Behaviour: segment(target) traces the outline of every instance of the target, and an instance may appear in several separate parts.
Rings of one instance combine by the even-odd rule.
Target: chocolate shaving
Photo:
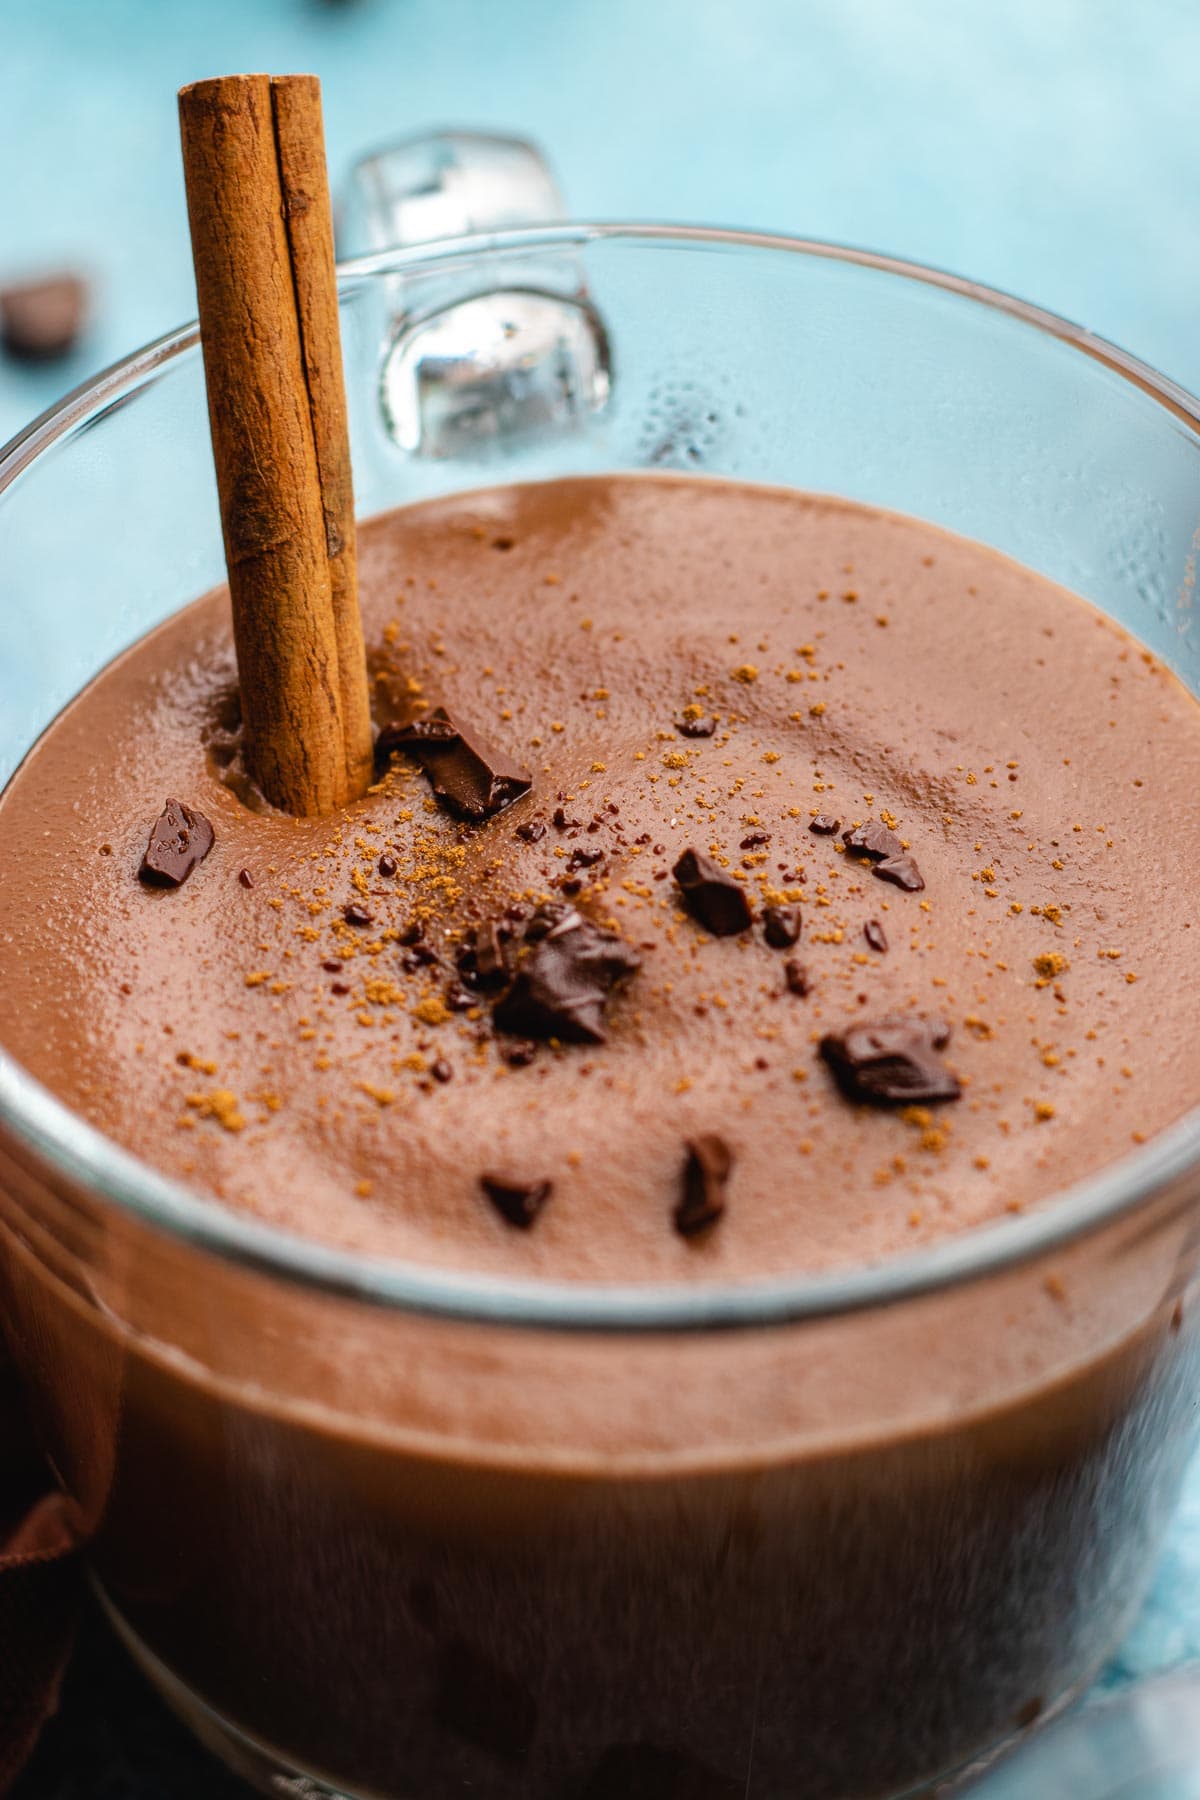
[[[810,991],[811,983],[807,968],[797,959],[792,958],[786,962],[784,971],[786,984],[788,991],[801,997],[806,997]]]
[[[377,865],[379,876],[390,879],[398,873],[398,865],[396,859],[386,852],[379,856]]]
[[[692,1236],[713,1224],[725,1210],[725,1190],[732,1168],[732,1153],[723,1138],[706,1132],[689,1141],[682,1176],[682,1194],[674,1213],[675,1228],[681,1235]]]
[[[714,936],[734,935],[747,929],[753,922],[753,914],[749,899],[743,885],[693,848],[688,848],[677,860],[672,871],[681,891],[684,905],[693,918]]]
[[[384,758],[395,750],[403,750],[422,766],[437,800],[454,816],[476,824],[492,817],[531,790],[532,776],[455,719],[441,706],[424,719],[390,724],[379,734],[377,754]]]
[[[848,851],[871,861],[901,857],[904,853],[900,840],[892,831],[881,823],[872,820],[843,833],[843,843]]]
[[[810,833],[827,836],[836,834],[840,828],[840,820],[830,815],[818,814],[811,819],[809,826]]]
[[[876,919],[871,918],[867,921],[863,928],[865,940],[869,947],[879,953],[886,953],[888,949],[888,942],[882,924]]]
[[[874,1023],[856,1023],[837,1033],[821,1038],[820,1053],[847,1099],[883,1107],[957,1100],[962,1092],[959,1080],[942,1062],[939,1053],[949,1041],[949,1029],[943,1024],[931,1024],[917,1018],[887,1017]]]
[[[364,927],[371,925],[373,921],[372,916],[364,907],[352,901],[343,907],[342,914],[344,921],[351,926]]]
[[[549,903],[539,908],[526,923],[511,985],[494,1006],[493,1021],[498,1030],[524,1038],[548,1039],[599,1044],[605,1042],[604,1015],[606,1002],[613,991],[636,972],[642,962],[638,953],[614,932],[601,928],[574,908],[560,903]]]
[[[178,888],[210,851],[215,840],[214,828],[206,817],[173,799],[167,799],[162,812],[151,830],[147,847],[138,871],[139,879],[146,885],[170,888]]]
[[[253,888],[255,884],[251,873],[249,869],[244,868],[239,871],[238,878],[239,883],[246,889],[249,890]]]
[[[480,1177],[480,1184],[489,1199],[507,1222],[513,1227],[524,1230],[531,1228],[552,1191],[552,1183],[547,1179],[529,1181],[511,1175],[484,1172]]]
[[[675,729],[683,736],[690,739],[702,739],[714,736],[717,720],[709,715],[697,718],[681,718],[675,721]]]
[[[925,883],[914,858],[908,852],[885,858],[874,865],[872,872],[875,877],[893,884],[905,891],[912,892],[923,891]]]
[[[457,963],[458,971],[468,986],[489,986],[504,985],[510,978],[515,951],[512,945],[512,926],[504,921],[487,921],[476,928],[459,953]]]
[[[445,1060],[439,1057],[431,1066],[430,1073],[434,1080],[442,1085],[452,1080],[453,1072],[452,1066]]]
[[[537,842],[546,835],[547,827],[544,821],[539,819],[527,821],[516,828],[516,836],[526,842],[532,844]]]
[[[757,849],[770,843],[771,837],[769,833],[764,831],[753,831],[741,840],[739,847],[744,851]]]
[[[764,939],[769,946],[776,949],[786,949],[794,946],[800,936],[802,923],[801,910],[798,904],[767,905],[763,913],[763,925]]]
[[[602,861],[605,853],[602,849],[586,849],[582,847],[578,847],[571,852],[566,865],[569,872],[593,867]]]

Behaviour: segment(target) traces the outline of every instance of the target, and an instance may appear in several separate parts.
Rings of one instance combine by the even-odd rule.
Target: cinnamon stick
[[[322,160],[318,90],[282,101],[290,178],[285,187],[272,83],[266,75],[223,77],[184,88],[178,99],[209,411],[239,667],[246,766],[272,804],[302,816],[328,812],[362,792],[370,775],[366,682],[355,582],[353,508],[336,314],[331,227],[316,217],[329,203],[324,177],[314,178],[314,159]]]
[[[332,222],[319,81],[315,76],[272,77],[272,95],[278,158],[325,524],[334,624],[337,643],[347,778],[351,795],[363,793],[373,774],[373,745],[364,647],[357,593],[356,533],[345,387],[341,352]]]

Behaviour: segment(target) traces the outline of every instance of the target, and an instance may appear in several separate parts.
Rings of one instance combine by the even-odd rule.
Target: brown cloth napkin
[[[71,1652],[82,1589],[76,1534],[72,1527],[69,1502],[51,1487],[48,1471],[34,1444],[18,1380],[0,1345],[0,1795],[7,1793],[26,1763],[46,1722],[56,1711],[62,1679]]]

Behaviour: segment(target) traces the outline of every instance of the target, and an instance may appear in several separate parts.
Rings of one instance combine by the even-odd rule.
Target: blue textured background
[[[95,368],[192,315],[193,296],[177,140],[175,89],[188,80],[236,69],[313,70],[322,77],[334,178],[363,148],[401,133],[452,124],[521,131],[546,145],[576,216],[684,219],[757,226],[869,245],[956,269],[1052,306],[1133,350],[1192,388],[1200,388],[1200,149],[1197,139],[1200,5],[1184,0],[340,0],[0,0],[0,279],[57,262],[83,263],[99,286],[94,327],[70,363],[35,372],[0,363],[0,441]],[[1148,1608],[1101,1687],[1200,1656],[1200,1474],[1196,1471]]]

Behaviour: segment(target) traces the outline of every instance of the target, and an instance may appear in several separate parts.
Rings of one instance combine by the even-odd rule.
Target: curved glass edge
[[[722,1286],[598,1285],[504,1281],[342,1251],[254,1221],[156,1172],[74,1115],[0,1047],[0,1124],[55,1169],[141,1222],[245,1267],[359,1301],[470,1322],[597,1332],[663,1332],[758,1328],[879,1308],[1002,1272],[1058,1250],[1144,1206],[1192,1174],[1200,1183],[1200,1106],[1136,1152],[1041,1204],[1036,1211],[971,1231],[920,1252],[866,1268]],[[575,249],[603,240],[778,252],[858,266],[933,287],[1017,318],[1115,370],[1200,434],[1200,401],[1137,358],[1058,314],[946,271],[854,247],[778,235],[700,226],[600,222],[505,231],[376,253],[339,264],[342,287],[411,270],[454,269],[488,256]],[[0,494],[50,446],[112,401],[140,387],[200,339],[194,322],[168,333],[78,386],[0,449]]]
[[[923,1251],[864,1268],[724,1285],[598,1284],[498,1280],[395,1259],[369,1258],[263,1225],[158,1173],[80,1119],[0,1049],[0,1123],[61,1173],[143,1222],[245,1266],[346,1297],[458,1320],[583,1331],[684,1331],[764,1327],[876,1309],[1007,1270],[1056,1251],[1163,1195],[1200,1170],[1200,1108],[1129,1157],[1042,1203],[1036,1211],[973,1230]]]

